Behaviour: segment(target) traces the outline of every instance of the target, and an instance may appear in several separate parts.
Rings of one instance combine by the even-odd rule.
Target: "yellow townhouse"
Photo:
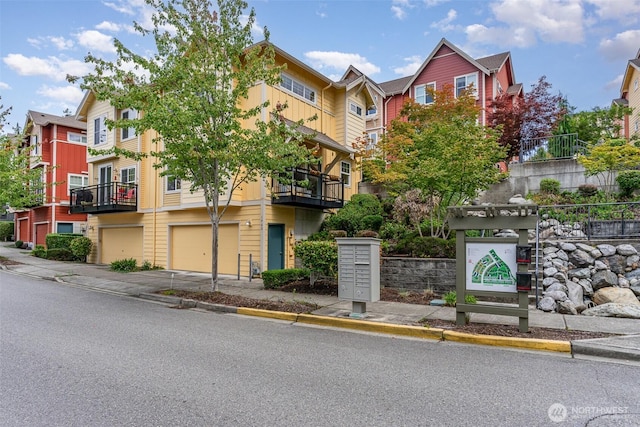
[[[319,160],[319,167],[302,165],[291,172],[295,182],[284,185],[277,180],[265,179],[250,183],[234,192],[231,200],[220,200],[220,206],[229,201],[229,207],[220,221],[218,270],[220,274],[248,276],[266,270],[294,267],[294,243],[318,230],[326,213],[341,207],[357,191],[360,175],[353,143],[365,133],[367,109],[375,102],[365,76],[347,72],[340,81],[333,81],[274,45],[277,65],[286,65],[278,85],[271,86],[261,83],[254,86],[245,102],[252,107],[268,99],[271,106],[287,103],[288,108],[283,111],[285,119],[293,122],[317,115],[317,120],[307,122],[300,130],[309,136],[305,143]],[[106,264],[118,259],[134,258],[140,266],[144,261],[167,269],[211,272],[211,247],[212,229],[202,192],[190,193],[190,184],[171,177],[160,177],[160,171],[153,167],[153,156],[136,160],[112,155],[93,155],[87,152],[89,186],[71,190],[71,211],[88,213],[87,236],[94,241],[94,249],[87,262]],[[105,151],[113,146],[146,154],[155,149],[153,140],[156,135],[151,130],[138,136],[133,129],[106,129],[105,119],[131,118],[144,113],[128,109],[121,110],[87,92],[77,111],[77,118],[87,123],[88,147]]]

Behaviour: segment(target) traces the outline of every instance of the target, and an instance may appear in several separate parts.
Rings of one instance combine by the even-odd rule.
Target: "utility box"
[[[338,249],[338,296],[340,300],[347,300],[357,302],[374,302],[380,300],[380,240],[373,238],[336,238]]]

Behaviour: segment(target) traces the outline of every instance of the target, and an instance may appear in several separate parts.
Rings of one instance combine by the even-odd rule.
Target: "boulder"
[[[640,306],[635,306],[612,303],[608,303],[587,309],[582,312],[583,315],[595,316],[610,317],[627,318],[640,319]]]
[[[575,251],[570,252],[569,257],[569,261],[575,265],[579,267],[586,267],[591,265],[594,263],[594,259],[586,252],[577,248]]]
[[[615,254],[616,252],[616,247],[612,245],[608,244],[599,244],[601,245],[597,245],[597,249],[599,249],[602,254],[602,256],[610,256]]]
[[[621,255],[612,255],[614,256],[609,256],[605,258],[602,258],[603,261],[612,272],[619,274],[625,273],[626,265],[626,257]]]
[[[602,288],[609,287],[617,286],[618,282],[618,276],[611,271],[607,270],[597,271],[592,277],[591,280],[592,286],[594,290],[598,290]]]
[[[583,288],[583,292],[585,296],[592,296],[594,292],[591,281],[588,279],[579,279],[578,284]]]
[[[558,280],[552,277],[546,277],[545,279],[544,277],[542,284],[545,289],[555,283],[558,283]]]
[[[567,253],[563,250],[559,250],[561,251],[556,252],[557,258],[558,258],[563,261],[568,261],[569,259]]]
[[[564,301],[568,299],[567,295],[565,292],[559,291],[547,291],[543,293],[544,298],[545,297],[549,297],[555,300],[556,301]]]
[[[634,286],[630,286],[631,291],[638,297],[640,297],[640,285],[636,285]]]
[[[526,199],[520,194],[515,194],[514,196],[509,199],[508,204],[527,205],[533,204],[535,203],[531,200]]]
[[[584,291],[582,287],[577,283],[571,282],[567,282],[566,285],[568,289],[567,295],[570,301],[576,306],[583,304],[584,295]]]
[[[543,254],[545,255],[549,255],[549,254],[557,252],[559,249],[556,247],[545,247],[543,250]]]
[[[569,279],[575,278],[582,279],[586,279],[591,277],[591,273],[590,269],[585,267],[586,268],[582,268],[569,270],[567,274]]]
[[[634,305],[640,307],[640,303],[634,293],[630,289],[615,287],[606,287],[597,290],[593,296],[593,301],[598,305],[610,303],[614,303],[626,305]]]
[[[562,242],[560,245],[560,246],[563,251],[570,252],[576,250],[576,245],[572,244],[574,243],[566,242]]]
[[[616,248],[616,252],[621,255],[626,256],[635,255],[638,253],[636,249],[632,245],[628,244],[621,244],[623,245],[618,245]]]
[[[566,294],[568,293],[568,287],[563,284],[559,282],[555,282],[547,288],[545,289],[545,293],[548,292],[560,291]]]
[[[559,301],[555,304],[557,304],[556,311],[560,314],[567,314],[575,315],[579,314],[575,306],[572,301],[568,300],[566,301]]]
[[[550,297],[546,297],[541,298],[538,303],[538,308],[543,311],[547,312],[551,312],[555,311],[557,305],[554,299]]]
[[[595,247],[582,243],[576,243],[576,248],[585,252],[589,253],[596,249]]]

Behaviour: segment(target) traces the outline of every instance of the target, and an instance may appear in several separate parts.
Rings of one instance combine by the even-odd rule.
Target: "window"
[[[315,103],[316,99],[314,90],[286,75],[282,73],[280,86],[297,95],[304,98],[313,103]]]
[[[417,86],[415,88],[415,102],[421,104],[430,104],[434,102],[433,92],[429,92],[435,90],[435,82],[434,82],[423,85]]]
[[[130,138],[134,138],[136,136],[134,127],[130,127],[126,128],[121,128],[121,140],[125,140]],[[137,114],[135,110],[130,109],[126,109],[121,112],[121,120],[131,120],[136,118]]]
[[[131,183],[135,183],[136,177],[136,168],[134,167],[130,167],[126,168],[121,169],[121,182],[124,184]]]
[[[375,105],[371,105],[367,110],[366,115],[369,116],[373,116],[377,114],[377,106]]]
[[[94,120],[94,145],[98,145],[101,144],[106,143],[107,139],[107,130],[105,121],[107,117],[103,115],[99,117]]]
[[[30,146],[32,147],[32,151],[34,155],[38,155],[39,154],[38,139],[37,135],[31,135],[30,138]]]
[[[79,133],[71,132],[67,132],[67,141],[69,142],[86,144],[87,142],[87,136]]]
[[[61,233],[59,234],[66,233],[73,233],[73,223],[57,223],[57,233]]]
[[[351,164],[347,162],[341,162],[341,178],[345,186],[349,187],[350,185],[351,171]]]
[[[352,113],[357,115],[361,117],[362,115],[362,111],[363,111],[362,107],[355,103],[350,101],[349,104],[349,111]]]
[[[377,144],[377,133],[373,132],[375,133],[369,133],[368,136],[368,141],[366,146],[366,150],[374,150]]]
[[[173,176],[167,176],[166,191],[169,192],[175,192],[180,190],[181,188],[181,181],[180,179]]]
[[[474,92],[477,96],[478,85],[477,84],[477,73],[473,73],[464,76],[456,77],[455,82],[456,97],[460,96],[462,91],[466,90],[469,86],[473,84]]]
[[[89,179],[87,175],[72,174],[68,174],[68,192],[73,189],[79,189],[77,188],[87,187],[89,184]]]

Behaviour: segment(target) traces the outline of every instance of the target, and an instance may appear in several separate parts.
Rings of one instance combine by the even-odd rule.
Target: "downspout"
[[[153,168],[155,177],[153,181],[153,208],[152,233],[153,248],[152,257],[154,266],[156,265],[157,257],[156,245],[157,237],[157,211],[158,189],[159,171],[157,168]],[[150,131],[145,132],[148,139]],[[167,250],[169,247],[168,242],[166,242]],[[167,241],[169,236],[167,234]],[[143,136],[140,138],[144,138],[144,134]],[[149,145],[152,143],[149,141]]]
[[[57,124],[54,124],[52,139],[50,142],[52,145],[52,164],[53,169],[52,174],[52,182],[55,183],[57,182],[57,155],[58,133]],[[57,186],[51,186],[52,198],[52,222],[50,232],[55,234],[56,230],[55,228],[56,224],[56,209],[57,207],[55,194]]]

